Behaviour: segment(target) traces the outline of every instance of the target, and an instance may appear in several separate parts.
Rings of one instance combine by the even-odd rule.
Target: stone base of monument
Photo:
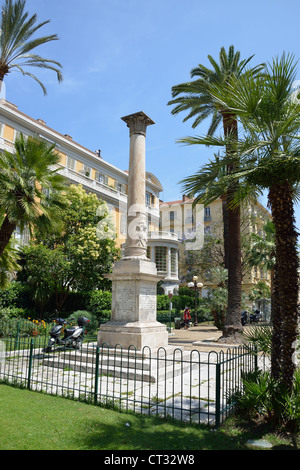
[[[120,261],[115,263],[112,274],[107,276],[112,280],[112,312],[111,321],[101,325],[98,335],[98,346],[106,344],[110,347],[114,347],[119,344],[122,348],[127,348],[133,346],[140,351],[145,347],[152,349],[164,348],[168,346],[168,332],[166,326],[156,321],[156,308],[157,282],[163,278],[157,275],[156,264],[147,259],[128,259],[124,258]]]
[[[158,322],[151,323],[131,322],[127,323],[115,322],[109,322],[101,326],[98,336],[98,345],[106,344],[110,347],[114,347],[120,344],[124,349],[134,346],[139,351],[148,346],[151,350],[169,346],[168,345],[168,333],[165,325]]]

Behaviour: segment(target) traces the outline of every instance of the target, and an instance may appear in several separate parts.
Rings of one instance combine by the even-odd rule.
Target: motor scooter
[[[260,311],[259,310],[255,310],[253,314],[252,312],[250,315],[250,323],[255,323],[260,321],[261,317]]]
[[[246,324],[247,320],[247,313],[244,309],[241,314],[241,322],[243,326]]]
[[[84,338],[84,327],[89,325],[89,320],[85,317],[78,317],[77,324],[76,326],[72,326],[69,328],[65,328],[63,338],[60,338],[61,333],[64,325],[66,325],[67,321],[61,318],[56,319],[57,325],[53,326],[49,333],[50,337],[48,344],[45,350],[46,354],[50,352],[55,344],[60,345],[67,347],[76,349],[80,349]],[[70,322],[73,320],[71,318]]]

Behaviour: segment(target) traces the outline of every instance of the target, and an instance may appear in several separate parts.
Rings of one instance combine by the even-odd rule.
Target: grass
[[[244,422],[235,418],[229,420],[217,430],[210,429],[205,426],[193,425],[151,417],[124,413],[58,397],[0,384],[0,450],[103,450],[107,451],[116,450],[126,451],[135,450],[167,450],[178,451],[191,450],[195,451],[204,450],[249,450],[248,439],[258,438],[268,439],[277,448],[295,449],[300,447],[300,436],[291,436],[279,437],[271,433],[262,426],[253,428],[249,427],[249,423]]]

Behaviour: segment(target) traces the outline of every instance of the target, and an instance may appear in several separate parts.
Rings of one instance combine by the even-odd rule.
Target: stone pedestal
[[[120,344],[123,348],[127,348],[133,345],[137,350],[141,350],[146,346],[152,349],[156,349],[168,346],[168,334],[166,326],[156,321],[157,300],[157,282],[162,279],[157,274],[156,265],[149,260],[133,259],[124,259],[114,264],[113,273],[108,276],[112,281],[112,314],[111,321],[101,325],[98,336],[98,345],[107,344],[112,347]]]

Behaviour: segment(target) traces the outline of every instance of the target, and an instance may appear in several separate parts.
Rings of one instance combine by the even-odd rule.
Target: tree
[[[61,65],[59,62],[41,57],[33,52],[38,47],[48,42],[53,41],[58,39],[57,35],[55,34],[38,38],[34,38],[34,34],[41,28],[49,22],[49,20],[37,24],[37,18],[36,14],[30,17],[28,13],[24,11],[25,7],[25,0],[5,0],[2,10],[0,29],[0,84],[4,78],[12,69],[16,69],[24,75],[31,77],[40,85],[45,95],[46,89],[42,82],[34,75],[26,71],[26,67],[34,67],[48,69],[52,70],[56,73],[58,81],[62,82]]]
[[[271,319],[273,319],[274,297],[274,273],[276,260],[275,233],[274,225],[272,221],[267,221],[262,228],[262,237],[258,234],[252,233],[251,236],[251,243],[250,248],[246,256],[247,261],[250,266],[259,266],[270,272],[271,276]]]
[[[226,313],[228,301],[228,297],[227,280],[228,274],[226,269],[218,267],[213,267],[211,270],[211,274],[213,281],[218,287],[208,290],[208,294],[209,306],[211,310],[212,314],[214,318],[214,324],[218,329],[223,331],[225,323],[226,317]]]
[[[210,138],[222,121],[224,137],[232,137],[227,144],[226,153],[229,158],[234,154],[235,142],[238,138],[237,120],[234,112],[222,105],[211,93],[211,87],[217,86],[219,90],[225,87],[232,76],[239,78],[245,73],[246,67],[253,56],[240,62],[240,52],[235,52],[234,47],[230,45],[228,55],[222,46],[219,56],[220,65],[209,55],[208,58],[214,69],[211,70],[201,65],[191,71],[191,77],[198,76],[197,80],[172,87],[172,92],[174,99],[167,104],[176,104],[171,113],[176,114],[183,111],[191,110],[185,120],[196,117],[192,127],[195,127],[212,114],[212,120],[207,133]],[[225,267],[228,271],[228,305],[225,325],[221,341],[228,342],[239,341],[242,333],[242,327],[240,319],[241,311],[241,288],[242,276],[241,261],[240,208],[231,204],[239,183],[235,181],[225,188],[223,194],[219,194],[222,198],[223,203],[224,237]],[[230,173],[234,167],[233,158],[223,161],[226,174]],[[199,143],[192,139],[180,139],[180,141],[190,144]],[[262,69],[261,65],[253,68],[251,73],[256,74]],[[208,200],[204,198],[200,201],[206,204]],[[192,196],[196,191],[192,190],[190,186]]]
[[[243,181],[245,185],[255,185],[268,190],[268,199],[275,231],[275,244],[276,260],[274,272],[274,285],[275,297],[273,323],[272,361],[272,377],[284,384],[288,391],[292,389],[295,366],[293,358],[297,336],[298,302],[298,271],[299,263],[297,249],[297,233],[295,225],[293,201],[295,193],[295,186],[300,182],[300,149],[299,140],[300,118],[300,107],[298,97],[292,94],[293,84],[296,77],[296,68],[293,56],[283,54],[281,58],[276,58],[266,66],[264,73],[255,77],[249,73],[240,80],[233,79],[228,85],[225,96],[223,89],[215,90],[215,98],[237,114],[245,133],[238,143],[237,151],[240,164],[239,169],[227,177],[231,180]]]
[[[55,294],[57,311],[62,309],[70,290],[84,292],[100,288],[105,290],[110,288],[110,281],[104,276],[111,271],[113,263],[119,256],[119,251],[114,244],[115,230],[111,223],[108,207],[104,201],[99,200],[95,194],[87,193],[81,185],[70,185],[66,190],[64,196],[65,203],[62,209],[58,211],[58,216],[63,222],[60,233],[47,234],[43,231],[36,230],[34,244],[24,250],[25,256],[24,265],[25,267],[20,279],[24,280],[24,275],[28,282],[41,287],[41,293],[45,292],[44,287],[48,285],[48,294]],[[44,267],[39,265],[44,255],[49,264],[48,270],[49,276],[45,271]]]
[[[22,248],[22,270],[17,279],[26,284],[29,288],[29,295],[32,299],[39,310],[39,315],[43,314],[44,308],[47,303],[54,294],[55,298],[57,311],[60,311],[65,301],[70,289],[70,264],[60,248],[52,250],[41,244],[36,245],[32,243]]]
[[[15,142],[15,153],[5,151],[0,154],[0,212],[3,217],[3,221],[0,230],[0,257],[4,250],[17,226],[20,225],[21,231],[27,225],[32,235],[35,229],[39,228],[40,231],[46,233],[50,230],[58,230],[61,225],[61,220],[58,216],[58,210],[63,207],[62,191],[65,187],[65,179],[51,167],[59,162],[59,155],[54,151],[54,147],[43,141],[32,137],[24,138],[22,134]]]
[[[6,288],[9,284],[13,276],[13,273],[16,273],[20,269],[19,260],[20,255],[18,250],[15,245],[15,241],[12,237],[8,244],[5,248],[1,257],[0,258],[0,289]]]

